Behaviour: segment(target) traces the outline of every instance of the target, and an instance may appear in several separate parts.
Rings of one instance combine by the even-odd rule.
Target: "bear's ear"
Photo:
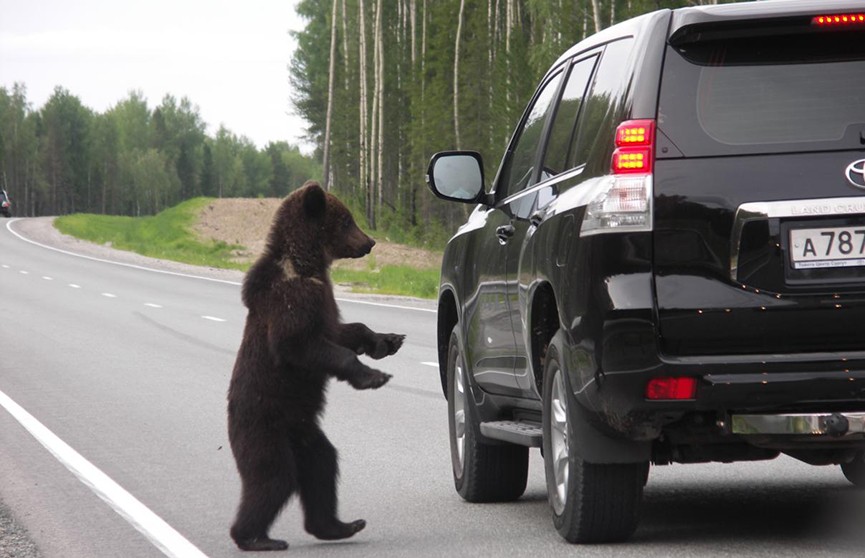
[[[324,215],[326,207],[326,195],[324,191],[317,182],[310,181],[304,185],[303,204],[305,214],[310,217],[318,219]]]

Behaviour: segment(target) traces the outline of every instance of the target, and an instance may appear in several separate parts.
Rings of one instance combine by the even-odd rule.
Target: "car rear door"
[[[703,22],[691,13],[683,26],[675,20],[665,58],[659,104],[655,180],[654,267],[662,349],[668,355],[722,355],[865,350],[865,271],[865,28],[861,25],[820,25],[816,13],[797,13],[764,20],[752,17],[736,22],[736,15]]]

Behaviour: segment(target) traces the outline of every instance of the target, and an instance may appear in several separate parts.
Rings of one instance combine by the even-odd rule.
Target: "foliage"
[[[285,142],[270,143],[261,151],[247,137],[238,137],[222,126],[214,137],[209,137],[197,108],[190,100],[166,95],[158,106],[151,109],[141,93],[135,91],[100,115],[83,105],[78,98],[59,86],[42,108],[34,111],[27,100],[25,85],[16,83],[10,90],[0,86],[0,187],[7,190],[15,205],[17,215],[61,215],[78,212],[134,216],[155,214],[182,201],[198,196],[283,196],[309,179],[321,179],[320,164]]]
[[[194,198],[155,215],[137,218],[125,216],[112,216],[89,214],[75,214],[58,217],[54,224],[61,232],[99,244],[110,243],[112,247],[131,251],[151,257],[205,266],[240,269],[244,267],[231,261],[234,251],[240,247],[218,242],[201,242],[191,232],[191,227],[203,207],[209,202],[210,198]]]

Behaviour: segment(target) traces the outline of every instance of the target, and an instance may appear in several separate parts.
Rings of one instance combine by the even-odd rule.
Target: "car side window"
[[[586,96],[580,119],[578,137],[574,143],[569,161],[569,167],[575,167],[591,161],[597,163],[597,168],[587,168],[587,176],[598,176],[607,172],[609,165],[609,156],[605,157],[598,151],[603,150],[612,153],[615,128],[619,124],[616,119],[621,109],[621,98],[626,92],[630,84],[625,78],[630,70],[629,60],[633,52],[634,39],[628,38],[613,42],[607,45],[604,51],[590,91]]]
[[[571,147],[575,140],[577,120],[579,116],[585,94],[598,57],[595,55],[579,61],[572,65],[554,118],[542,166],[542,180],[556,175],[570,168],[568,158]]]
[[[509,196],[531,186],[535,181],[535,163],[539,145],[543,138],[543,134],[547,117],[554,103],[561,79],[561,71],[548,80],[536,97],[535,101],[526,118],[522,127],[518,132],[516,141],[511,148],[511,155],[506,163],[508,166],[500,181],[504,189],[503,196]]]

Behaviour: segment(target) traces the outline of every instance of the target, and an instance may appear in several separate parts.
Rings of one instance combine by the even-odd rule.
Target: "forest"
[[[356,208],[367,227],[419,240],[442,237],[463,219],[468,207],[436,201],[426,190],[424,176],[430,155],[443,149],[473,149],[483,154],[487,182],[494,176],[510,134],[541,76],[563,51],[586,36],[632,16],[658,9],[709,3],[714,0],[301,0],[296,7],[306,26],[294,34],[297,44],[289,70],[294,108],[308,123],[307,138],[317,149],[310,159],[286,143],[272,143],[260,151],[248,140],[223,128],[210,138],[192,101],[167,96],[153,110],[135,91],[102,115],[85,108],[73,94],[59,87],[44,106],[34,111],[27,103],[25,85],[17,83],[10,92],[0,87],[0,179],[15,201],[18,214],[60,214],[80,211],[130,215],[149,214],[193,196],[281,196],[314,176]]]
[[[72,213],[91,213],[134,216],[151,215],[187,199],[198,196],[227,197],[281,197],[308,179],[321,177],[321,165],[286,142],[270,143],[260,150],[246,136],[239,137],[223,126],[210,138],[195,105],[188,99],[166,95],[158,106],[151,108],[140,92],[134,91],[103,113],[97,113],[83,105],[78,97],[58,85],[42,107],[34,110],[28,101],[24,84],[16,83],[11,90],[0,86],[0,186],[9,193],[16,216],[61,215]]]
[[[445,149],[472,149],[484,155],[486,182],[493,179],[513,129],[542,75],[566,49],[587,36],[620,21],[655,9],[714,3],[718,0],[302,0],[297,8],[308,24],[297,36],[298,42],[291,68],[295,107],[309,123],[310,140],[319,147],[325,183],[334,191],[352,198],[373,228],[423,231],[421,235],[453,230],[466,217],[467,206],[440,202],[426,191],[424,177],[431,154]]]

